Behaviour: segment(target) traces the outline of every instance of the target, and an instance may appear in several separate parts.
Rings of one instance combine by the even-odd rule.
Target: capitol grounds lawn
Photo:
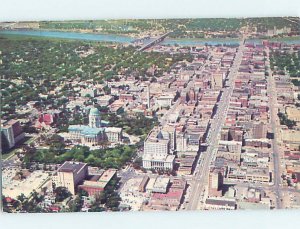
[[[86,146],[75,146],[70,150],[60,149],[62,150],[57,150],[51,146],[49,149],[40,149],[32,148],[26,151],[25,155],[22,161],[24,166],[29,168],[32,163],[41,163],[45,164],[56,163],[60,164],[66,161],[72,160],[77,161],[84,162],[92,166],[96,166],[100,168],[106,169],[111,168],[119,169],[123,167],[127,163],[133,160],[136,155],[136,146],[118,146],[114,148],[107,148],[103,149],[91,150]]]

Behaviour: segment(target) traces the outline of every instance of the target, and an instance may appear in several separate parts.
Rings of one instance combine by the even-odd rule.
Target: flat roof
[[[156,177],[151,177],[148,182],[146,186],[146,191],[148,189],[152,190],[154,186],[156,179]]]
[[[225,206],[235,207],[236,203],[236,201],[234,200],[217,199],[208,198],[205,203],[208,204],[212,205]]]
[[[92,135],[90,136],[98,135],[99,133],[104,131],[104,128],[97,128],[81,125],[71,125],[68,127],[68,131],[76,131],[80,132],[84,135]]]
[[[170,181],[170,178],[168,177],[157,177],[157,178],[154,184],[154,188],[166,188],[168,185]]]
[[[104,189],[107,184],[107,182],[101,182],[97,181],[85,180],[82,185],[83,186],[88,186],[98,188],[102,188]]]
[[[241,209],[248,209],[257,210],[266,209],[270,209],[270,206],[267,204],[262,203],[258,203],[248,202],[242,201],[238,203],[238,208]]]
[[[109,169],[105,171],[101,176],[98,181],[101,182],[107,182],[111,180],[114,175],[115,175],[117,170],[115,169]]]
[[[66,161],[63,165],[62,164],[60,168],[59,166],[58,172],[66,172],[79,173],[80,171],[81,170],[86,166],[88,165],[86,163],[78,162]]]

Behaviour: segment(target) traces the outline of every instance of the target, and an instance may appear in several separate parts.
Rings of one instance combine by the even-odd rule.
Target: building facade
[[[63,187],[67,188],[70,192],[71,194],[75,195],[78,184],[82,182],[87,177],[88,173],[88,167],[86,163],[65,161],[65,163],[58,168],[57,173],[53,176],[52,177],[52,181],[56,186],[57,187]]]
[[[171,152],[171,134],[155,128],[150,132],[145,141],[144,144],[143,166],[145,169],[168,170],[173,170],[174,163],[175,159],[175,157]]]
[[[4,122],[2,126],[1,124],[1,146],[3,150],[12,148],[19,142],[23,139],[24,139],[25,135],[23,131],[19,121],[15,120],[9,120],[11,121]]]
[[[223,177],[221,172],[215,169],[209,173],[209,196],[220,197],[222,196],[222,189],[223,181]]]

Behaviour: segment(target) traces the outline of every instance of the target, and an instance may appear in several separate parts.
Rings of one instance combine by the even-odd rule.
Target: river
[[[123,35],[111,34],[85,33],[75,32],[55,31],[39,30],[0,30],[0,34],[8,35],[27,36],[34,36],[43,37],[58,38],[69,39],[84,40],[105,42],[130,43],[135,39],[128,36]],[[166,38],[161,44],[170,45],[190,46],[203,45],[207,44],[210,45],[238,45],[240,39],[234,38],[228,38],[222,39],[218,38],[200,39],[190,39],[186,38],[178,39],[170,39]],[[270,39],[270,41],[277,41],[284,42],[288,44],[300,44],[300,37],[279,38],[275,39]],[[249,43],[261,44],[262,40],[260,39],[251,39],[246,42]],[[149,42],[149,40],[145,42]]]

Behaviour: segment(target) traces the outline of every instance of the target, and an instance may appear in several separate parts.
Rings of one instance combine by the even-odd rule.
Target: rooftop
[[[67,161],[62,165],[61,166],[58,170],[58,172],[66,172],[79,173],[83,168],[87,166],[87,164],[86,163],[78,162]]]
[[[81,125],[71,125],[68,127],[68,131],[75,131],[80,132],[84,135],[95,135],[99,134],[99,133],[104,131],[104,129],[102,128],[98,128],[92,127]]]
[[[205,203],[211,205],[226,206],[235,207],[236,203],[235,200],[230,200],[220,199],[216,199],[208,198]]]

